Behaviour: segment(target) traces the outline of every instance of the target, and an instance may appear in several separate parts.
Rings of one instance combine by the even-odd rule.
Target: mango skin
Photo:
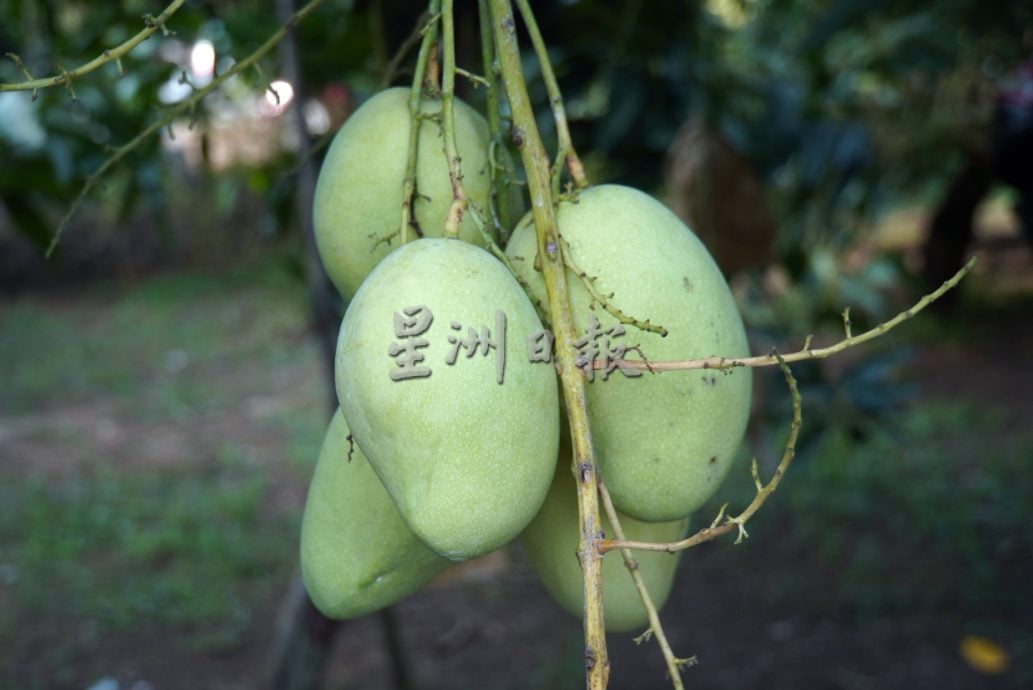
[[[336,382],[341,408],[355,438],[395,502],[403,519],[422,541],[439,554],[456,562],[488,553],[515,538],[535,515],[551,483],[559,436],[558,390],[553,366],[528,361],[526,338],[543,327],[531,303],[509,271],[485,250],[457,240],[421,239],[402,246],[381,262],[357,291],[343,319],[336,354]],[[391,380],[400,367],[389,353],[392,344],[405,342],[395,334],[394,315],[414,306],[426,306],[434,317],[428,331],[419,336],[427,342],[420,365],[432,371],[426,378]],[[506,316],[504,383],[496,383],[496,349],[469,357],[464,349],[452,366],[444,362],[453,345],[448,338],[467,338],[469,328],[488,328],[497,343],[496,309]]]
[[[313,218],[318,253],[329,276],[345,300],[349,300],[369,271],[400,242],[396,235],[389,243],[377,241],[399,230],[401,224],[402,186],[408,153],[410,122],[408,88],[392,88],[375,95],[354,112],[336,134],[321,167],[314,195]],[[440,125],[426,118],[422,122],[417,155],[417,196],[414,201],[415,218],[426,237],[441,237],[452,194]],[[464,188],[468,197],[482,209],[487,209],[491,190],[488,157],[490,134],[485,118],[457,98],[454,107],[457,149],[461,159]],[[466,213],[459,227],[460,239],[483,246],[484,241],[470,214]],[[424,101],[420,108],[423,113],[441,112],[441,101]],[[416,237],[410,229],[409,239]]]
[[[571,471],[569,454],[565,454],[557,469],[554,481],[540,511],[520,537],[532,567],[552,597],[565,609],[579,618],[584,617],[582,575],[577,556],[579,533],[576,488]],[[618,551],[610,551],[603,558],[603,596],[605,625],[607,632],[627,632],[648,626],[648,617],[633,581]],[[681,553],[634,551],[646,588],[658,610],[668,598]],[[663,523],[649,523],[638,521],[617,511],[627,539],[668,543],[685,537],[689,525],[689,518]],[[608,538],[616,538],[609,521],[602,515],[603,529]]]
[[[682,360],[715,356],[741,357],[748,355],[748,345],[740,315],[723,276],[699,239],[666,207],[642,192],[624,186],[602,185],[579,193],[576,203],[562,202],[556,220],[577,268],[596,278],[595,289],[628,315],[668,328],[667,338],[625,325],[625,335],[611,341],[613,345],[639,345],[647,360]],[[638,519],[657,522],[677,519],[696,511],[716,490],[729,470],[744,433],[750,410],[751,371],[743,368],[726,372],[707,370],[669,372],[628,378],[616,369],[605,382],[598,371],[586,390],[594,447],[601,473],[617,509]],[[547,303],[542,275],[532,267],[536,253],[533,221],[528,213],[515,230],[506,249],[514,267],[542,303]],[[566,279],[579,336],[584,335],[593,314],[605,330],[619,321],[598,305],[591,309],[592,297],[570,269]],[[630,351],[626,358],[640,357]]]
[[[360,449],[348,441],[349,430],[339,409],[329,424],[310,486],[302,523],[300,552],[303,581],[315,606],[330,618],[345,619],[357,617],[391,605],[417,590],[450,564],[422,544],[404,523],[389,496]]]

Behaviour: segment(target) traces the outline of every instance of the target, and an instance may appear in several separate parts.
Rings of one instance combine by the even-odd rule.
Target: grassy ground
[[[221,274],[160,276],[131,286],[103,285],[76,294],[23,298],[0,306],[0,358],[6,372],[0,394],[0,573],[0,637],[11,642],[0,678],[18,678],[18,687],[80,686],[91,679],[80,676],[83,652],[114,635],[176,631],[174,644],[211,653],[238,646],[293,571],[300,500],[325,421],[325,390],[308,334],[303,291],[272,262]]]
[[[750,532],[759,540],[780,542],[779,585],[768,593],[776,600],[797,601],[807,598],[815,610],[834,610],[856,621],[904,613],[963,612],[974,627],[986,632],[1008,620],[1022,633],[1025,621],[1012,615],[1017,602],[1033,603],[1033,535],[1027,526],[1033,515],[1033,475],[1024,470],[1033,456],[1033,433],[1017,433],[1005,410],[984,408],[966,401],[927,401],[904,413],[893,428],[881,430],[861,441],[839,431],[830,432],[810,454],[793,467],[788,480]],[[834,587],[811,590],[805,572],[814,567],[836,573]],[[744,502],[752,489],[742,476],[727,490]]]
[[[304,293],[272,259],[220,274],[182,274],[0,301],[0,634],[0,688],[84,688],[104,677],[174,688],[249,688],[258,685],[271,647],[274,617],[295,566],[298,523],[308,477],[324,428],[326,384],[307,325]],[[906,338],[921,348],[911,370],[916,395],[894,409],[892,422],[878,428],[832,427],[799,459],[740,547],[724,542],[689,553],[667,612],[672,639],[684,655],[699,654],[703,664],[690,672],[692,687],[1003,688],[1033,683],[1033,638],[1025,612],[1033,609],[1033,473],[1033,411],[1028,392],[1033,336],[1026,304],[1012,311],[927,320]],[[568,688],[580,685],[578,624],[556,611],[530,576],[516,551],[505,571],[421,593],[399,608],[413,672],[420,688]],[[379,626],[371,617],[342,631],[327,688],[389,688]],[[656,649],[637,648],[624,636],[614,639],[614,688],[663,687]],[[957,645],[967,635],[981,635],[1007,655],[1008,669],[1001,675],[981,674],[960,656]],[[751,490],[744,463],[723,491],[722,499],[743,505]],[[811,400],[805,418],[821,418],[820,401]]]

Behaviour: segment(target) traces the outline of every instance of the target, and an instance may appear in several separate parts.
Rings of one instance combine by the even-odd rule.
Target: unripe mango
[[[342,410],[355,438],[395,502],[405,522],[431,549],[452,560],[465,560],[491,551],[514,539],[538,511],[551,481],[559,434],[556,376],[551,365],[529,361],[526,338],[543,328],[530,301],[508,270],[485,250],[457,240],[420,239],[396,249],[375,268],[352,299],[342,323],[336,354],[336,383]]]
[[[403,195],[402,187],[408,153],[410,127],[409,88],[392,88],[375,95],[354,112],[336,134],[321,167],[314,195],[313,217],[317,250],[329,276],[344,298],[349,300],[368,273],[393,248],[398,247]],[[413,202],[414,218],[426,237],[441,237],[452,194],[440,123],[428,118],[421,120],[416,169],[417,194]],[[486,119],[458,98],[454,103],[456,146],[461,160],[464,190],[472,202],[487,210],[491,188],[488,159],[490,135]],[[469,212],[459,226],[459,238],[480,245],[485,243]],[[431,116],[441,111],[441,100],[422,100],[421,114]],[[498,154],[508,160],[508,154],[502,150]],[[409,229],[410,240],[417,236]]]
[[[422,544],[404,523],[391,499],[360,449],[349,441],[349,430],[339,410],[329,425],[310,486],[302,523],[300,552],[303,580],[311,599],[318,609],[331,618],[352,618],[389,606],[418,589],[450,564]]]
[[[579,618],[583,616],[583,593],[582,574],[577,556],[579,533],[576,487],[571,473],[570,456],[566,452],[559,463],[553,484],[540,511],[520,537],[532,566],[553,598],[567,610]],[[610,551],[603,558],[603,600],[606,631],[611,632],[624,632],[648,626],[648,617],[637,590],[619,551]],[[681,552],[634,551],[633,555],[653,603],[659,609],[668,598]],[[617,511],[626,539],[665,543],[683,539],[688,528],[689,518],[668,522],[649,523],[636,520]],[[602,515],[603,528],[607,538],[616,538],[608,519]]]
[[[557,211],[558,228],[576,267],[593,280],[596,292],[631,317],[667,328],[666,338],[625,324],[623,336],[606,332],[620,322],[596,303],[574,272],[567,270],[567,282],[578,336],[585,336],[594,318],[601,332],[587,344],[600,348],[589,356],[599,361],[619,352],[619,346],[638,347],[642,352],[626,351],[625,359],[682,360],[713,356],[744,357],[749,351],[741,319],[728,286],[702,243],[672,212],[646,194],[627,187],[606,184],[579,193],[576,202],[561,202]],[[617,369],[605,380],[598,370],[586,393],[594,445],[601,474],[618,510],[645,521],[672,521],[695,511],[713,494],[727,473],[744,434],[750,408],[751,376],[749,369],[677,371],[631,377]],[[507,249],[515,270],[526,280],[535,298],[547,303],[542,275],[534,269],[536,246],[533,220],[529,213],[515,230]]]

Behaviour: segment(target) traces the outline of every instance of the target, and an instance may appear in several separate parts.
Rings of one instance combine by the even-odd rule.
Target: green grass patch
[[[185,630],[184,639],[208,649],[234,644],[247,628],[258,605],[290,570],[295,554],[297,516],[275,517],[261,511],[267,488],[264,477],[232,463],[222,463],[202,472],[169,471],[145,474],[118,473],[102,465],[52,484],[37,478],[19,486],[0,486],[0,531],[4,536],[0,559],[6,566],[6,587],[15,605],[6,612],[3,627],[12,629],[41,617],[64,622],[73,629],[84,625],[96,634],[163,629]]]
[[[232,397],[239,391],[211,386],[211,375],[243,359],[253,359],[263,375],[295,365],[301,356],[310,356],[306,340],[308,308],[303,287],[272,259],[219,274],[198,273],[157,276],[122,292],[109,287],[91,288],[88,298],[77,300],[74,310],[31,299],[10,303],[0,310],[0,360],[6,364],[4,386],[0,387],[0,407],[14,414],[25,413],[53,403],[68,403],[98,395],[132,401],[133,412],[156,419],[169,418],[180,420],[232,400],[218,398],[222,389]]]
[[[4,364],[0,408],[15,437],[46,454],[68,453],[67,463],[44,462],[48,475],[6,474],[0,461],[0,639],[10,640],[8,658],[46,671],[47,682],[70,683],[79,658],[106,638],[136,634],[212,652],[239,645],[296,568],[300,505],[286,514],[268,505],[274,495],[282,503],[283,492],[272,483],[309,477],[327,421],[319,361],[309,332],[307,299],[302,286],[275,257],[220,273],[193,272],[150,277],[132,286],[91,285],[68,299],[34,295],[0,304],[0,359]],[[152,466],[146,435],[151,431],[199,435],[183,446],[182,466],[171,465],[167,452]],[[92,419],[113,419],[128,443],[111,447],[93,433]],[[83,424],[61,424],[66,417]]]
[[[806,459],[793,465],[781,486],[750,525],[751,535],[777,551],[778,564],[771,569],[772,597],[805,600],[817,610],[832,610],[860,617],[956,610],[972,620],[1013,619],[1020,614],[1016,602],[1033,602],[1033,536],[1028,527],[1033,521],[1033,475],[1029,471],[1029,460],[1033,455],[1033,437],[1007,431],[1002,415],[994,410],[956,402],[927,402],[914,406],[891,431],[876,431],[860,441],[840,432],[828,433]],[[747,476],[738,476],[730,490],[736,506],[748,502],[751,491]],[[827,577],[832,586],[814,587],[816,573]]]

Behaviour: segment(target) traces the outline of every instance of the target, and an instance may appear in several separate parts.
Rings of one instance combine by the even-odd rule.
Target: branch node
[[[733,524],[738,528],[738,534],[734,544],[736,545],[740,544],[743,540],[749,537],[749,535],[745,527],[745,523],[748,518],[748,516],[741,515],[737,517],[726,517],[726,523]]]
[[[78,102],[78,98],[72,82],[72,77],[70,73],[66,71],[63,67],[59,67],[60,83],[64,84],[74,102]]]
[[[145,26],[150,29],[157,29],[161,31],[165,37],[176,35],[174,31],[168,29],[165,24],[165,17],[159,17],[149,14],[144,14],[143,19]]]

